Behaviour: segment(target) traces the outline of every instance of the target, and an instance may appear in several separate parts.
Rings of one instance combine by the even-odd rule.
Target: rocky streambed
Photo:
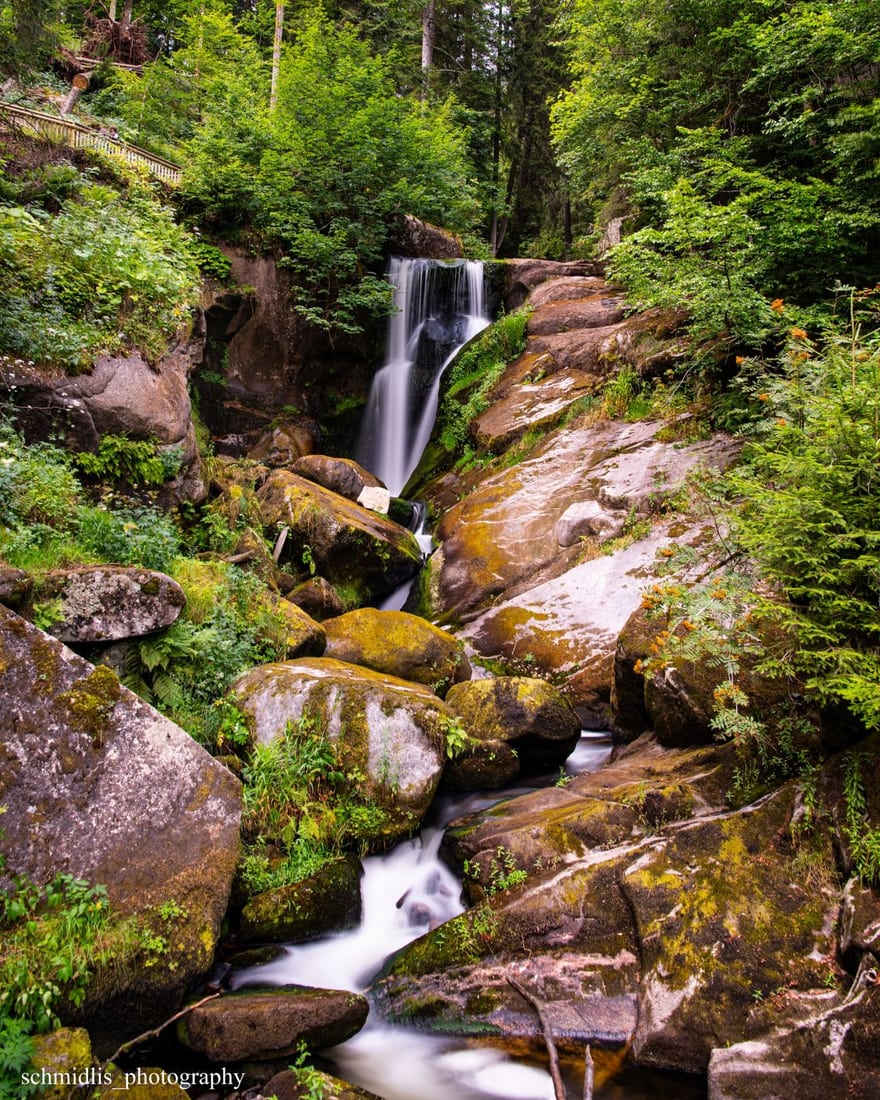
[[[880,962],[880,898],[856,878],[843,793],[858,756],[867,819],[880,817],[876,736],[858,741],[846,725],[824,716],[823,759],[807,778],[768,785],[758,799],[737,798],[742,760],[735,742],[717,743],[709,722],[718,668],[688,660],[660,672],[644,667],[656,629],[642,607],[644,591],[666,579],[668,558],[709,539],[714,519],[689,503],[688,486],[735,462],[738,447],[728,436],[695,431],[688,418],[642,422],[598,416],[591,398],[620,373],[650,378],[683,353],[674,317],[625,315],[619,294],[583,267],[521,261],[507,270],[508,306],[531,303],[524,350],[497,381],[469,430],[477,461],[459,462],[434,440],[408,491],[430,504],[437,545],[403,613],[345,606],[377,602],[419,569],[420,547],[403,525],[356,502],[373,479],[348,459],[293,453],[267,440],[245,469],[231,459],[220,464],[211,491],[228,514],[245,512],[276,554],[251,543],[249,565],[276,581],[286,561],[308,562],[313,576],[271,597],[286,608],[286,659],[257,667],[236,682],[229,697],[247,721],[240,758],[219,762],[97,666],[65,647],[114,645],[161,630],[180,612],[180,596],[169,577],[141,570],[55,577],[57,620],[46,632],[0,607],[1,789],[10,871],[45,879],[59,869],[105,884],[115,910],[162,939],[163,952],[136,944],[127,967],[109,964],[69,1020],[87,1025],[99,1055],[174,1011],[210,970],[224,921],[240,945],[301,942],[356,926],[369,905],[357,851],[290,886],[260,891],[233,881],[239,853],[240,769],[257,747],[284,741],[303,719],[315,722],[336,753],[345,805],[359,807],[361,850],[377,852],[415,832],[442,790],[506,789],[525,770],[563,768],[584,727],[612,732],[615,758],[600,769],[457,814],[442,840],[441,859],[464,882],[464,908],[443,868],[398,908],[410,930],[337,989],[224,990],[182,1020],[177,1036],[197,1065],[244,1067],[248,1082],[282,1098],[305,1094],[286,1066],[301,1047],[326,1050],[363,1028],[370,996],[374,1020],[538,1057],[547,1031],[575,1065],[594,1052],[597,1096],[613,1095],[623,1066],[680,1074],[713,1099],[880,1096],[876,987]],[[449,1079],[478,1086],[507,1062],[479,1045],[448,1056]],[[0,596],[26,617],[32,608],[28,575],[6,568],[0,577]],[[391,1057],[369,1028],[350,1065]],[[315,970],[274,981],[332,987],[321,961]],[[762,681],[760,703],[769,710],[793,685]],[[395,881],[378,889],[395,905],[402,896]],[[327,1096],[366,1095],[336,1081]],[[498,1096],[532,1095],[512,1080]],[[644,1095],[670,1096],[668,1081]]]

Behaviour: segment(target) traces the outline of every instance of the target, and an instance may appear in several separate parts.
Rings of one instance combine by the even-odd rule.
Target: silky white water
[[[420,259],[393,258],[387,275],[393,288],[394,311],[389,318],[384,364],[375,375],[365,410],[357,452],[358,461],[383,481],[394,496],[400,493],[416,467],[427,444],[436,418],[441,375],[463,345],[488,325],[483,263],[468,261],[444,262]],[[439,310],[445,310],[443,345],[452,349],[432,371],[429,381],[416,376],[418,353],[432,321],[439,323]],[[452,268],[454,275],[451,291],[441,296],[437,292],[439,274]]]
[[[433,821],[415,838],[397,845],[391,852],[365,859],[362,885],[363,916],[359,928],[284,949],[283,955],[269,964],[237,971],[230,982],[232,989],[251,984],[296,984],[364,992],[389,956],[412,940],[463,911],[460,883],[437,856],[447,822],[498,802],[500,791],[443,797],[432,812]],[[553,1083],[545,1069],[514,1060],[501,1049],[469,1045],[465,1039],[427,1034],[387,1025],[371,1017],[366,1027],[346,1043],[323,1053],[339,1076],[390,1100],[554,1100]],[[565,770],[569,776],[596,769],[607,760],[611,747],[606,740],[587,734],[567,762]],[[502,792],[505,799],[535,788],[534,783]]]

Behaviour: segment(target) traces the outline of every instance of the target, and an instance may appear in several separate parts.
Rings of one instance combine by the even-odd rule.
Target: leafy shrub
[[[34,362],[59,364],[71,369],[83,369],[99,351],[115,352],[135,345],[158,357],[197,301],[198,270],[188,248],[186,233],[175,224],[170,214],[143,186],[134,186],[124,195],[103,185],[88,184],[63,202],[57,215],[19,205],[0,207],[0,348]]]
[[[179,467],[180,448],[158,451],[155,441],[149,440],[133,440],[126,436],[107,433],[101,437],[97,452],[78,452],[75,457],[76,463],[83,472],[91,476],[102,479],[126,480],[132,485],[159,485],[175,475]]]
[[[141,506],[114,510],[100,507],[83,507],[76,514],[76,539],[85,552],[95,559],[123,565],[137,565],[166,572],[170,570],[181,549],[180,535],[172,517],[153,508]]]
[[[48,443],[39,443],[28,446],[8,423],[0,422],[0,515],[8,526],[23,524],[45,524],[66,527],[80,498],[81,490],[72,468],[70,457],[60,449]]]

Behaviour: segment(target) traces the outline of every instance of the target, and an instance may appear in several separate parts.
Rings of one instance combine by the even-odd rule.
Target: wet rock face
[[[343,1042],[358,1032],[366,1020],[369,1007],[364,997],[348,992],[295,986],[283,986],[267,990],[246,990],[222,996],[195,1009],[178,1023],[178,1037],[186,1046],[217,1063],[233,1063],[249,1060],[270,1060],[294,1055],[300,1042],[305,1042],[310,1049],[321,1049]]]
[[[357,790],[362,797],[375,801],[387,814],[386,840],[411,833],[426,812],[438,785],[445,757],[445,730],[453,715],[427,688],[326,657],[257,667],[239,680],[233,688],[234,699],[247,718],[256,740],[264,744],[282,735],[288,724],[308,714],[336,747],[342,771],[361,774]]]
[[[133,968],[113,975],[110,993],[98,1004],[87,1001],[78,1015],[111,1051],[121,1040],[163,1019],[178,1007],[182,993],[209,968],[229,893],[239,849],[240,784],[228,770],[213,760],[190,736],[121,686],[110,669],[92,666],[14,614],[0,606],[0,728],[4,733],[0,764],[0,804],[5,805],[3,846],[10,874],[24,874],[41,884],[63,871],[107,887],[114,915],[133,914],[150,926],[160,906],[173,902],[178,915],[161,968]]]
[[[404,612],[362,608],[326,622],[327,642],[326,656],[428,686],[441,697],[445,696],[452,684],[469,679],[471,671],[467,657],[451,635],[421,618]]]
[[[156,571],[123,566],[97,566],[51,571],[40,580],[40,601],[57,601],[58,620],[48,631],[63,642],[84,643],[111,641],[143,636],[171,625],[179,616],[186,602],[182,588],[167,575]]]
[[[412,534],[402,527],[361,507],[344,497],[285,470],[277,470],[270,474],[256,496],[263,524],[273,540],[282,526],[289,528],[283,558],[313,563],[319,574],[335,586],[347,588],[357,604],[388,594],[416,572],[421,562],[421,551]]]

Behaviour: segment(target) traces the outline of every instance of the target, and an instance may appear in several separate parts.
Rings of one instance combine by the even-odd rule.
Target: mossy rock
[[[232,698],[245,715],[255,740],[263,744],[284,735],[288,725],[308,716],[335,746],[341,770],[349,776],[350,793],[363,803],[372,803],[383,812],[383,823],[369,839],[386,843],[412,832],[427,810],[437,788],[445,759],[446,730],[454,718],[443,702],[423,686],[325,657],[261,666],[244,675],[233,687]]]
[[[194,1009],[177,1023],[177,1038],[186,1046],[216,1063],[235,1063],[247,1060],[271,1060],[293,1055],[302,1041],[311,1049],[320,1049],[343,1042],[359,1031],[366,1020],[369,1008],[367,1001],[359,995],[344,991],[294,986],[284,986],[270,989],[246,989],[219,997]]]
[[[326,1073],[312,1069],[310,1075],[311,1079],[320,1082],[320,1087],[324,1090],[321,1094],[323,1100],[382,1100],[376,1095]],[[305,1100],[307,1094],[298,1082],[296,1071],[286,1070],[272,1077],[262,1088],[263,1093],[278,1100]]]
[[[498,740],[478,741],[470,738],[464,749],[446,764],[443,774],[443,785],[454,790],[489,790],[501,787],[515,779],[521,769],[518,755],[506,742]]]
[[[452,684],[468,680],[471,674],[470,664],[462,649],[448,633],[417,616],[400,611],[385,611],[372,608],[364,608],[347,613],[325,623],[327,635],[327,656],[428,686],[442,698]]]
[[[413,535],[403,527],[371,512],[344,497],[285,470],[275,470],[257,493],[261,517],[268,535],[274,539],[282,527],[289,529],[281,558],[300,567],[307,562],[314,565],[318,572],[335,586],[354,589],[361,604],[388,594],[417,572],[421,563],[421,551]]]
[[[320,656],[325,652],[326,638],[324,627],[294,603],[282,598],[273,602],[274,611],[283,620],[286,636],[287,658],[314,656]]]
[[[574,710],[559,690],[542,679],[529,677],[498,677],[454,685],[447,694],[447,704],[462,721],[470,736],[478,740],[499,740],[507,742],[517,753],[523,766],[553,767],[562,764],[573,750],[580,736],[580,722]]]
[[[266,941],[302,942],[322,935],[355,927],[361,916],[360,880],[362,869],[359,860],[353,857],[346,857],[334,861],[298,883],[264,892],[249,899],[240,916],[239,937],[243,943]]]
[[[335,589],[325,578],[316,576],[296,586],[287,594],[286,599],[299,607],[313,619],[321,622],[343,614],[345,609],[342,601]]]
[[[356,501],[365,487],[383,487],[381,481],[354,460],[315,454],[310,454],[297,460],[292,467],[294,473],[352,501]]]
[[[754,1038],[766,1029],[769,1019],[778,1019],[787,999],[795,1006],[799,994],[822,987],[834,949],[833,929],[839,903],[837,891],[792,876],[792,862],[796,849],[789,827],[797,795],[791,784],[754,807],[681,826],[660,837],[622,875],[621,886],[637,923],[643,969],[639,1023],[633,1048],[639,1063],[692,1072],[706,1068],[713,1047]],[[782,996],[782,1003],[761,1011],[761,1003],[772,995]],[[824,839],[826,865],[833,869],[833,855],[828,837]]]
[[[93,1065],[93,1057],[89,1033],[83,1028],[61,1028],[46,1034],[33,1036],[31,1040],[33,1048],[30,1071],[48,1079],[51,1074],[53,1082],[43,1085],[36,1094],[39,1100],[68,1100],[72,1086],[82,1074],[83,1083],[91,1083],[86,1076]]]

